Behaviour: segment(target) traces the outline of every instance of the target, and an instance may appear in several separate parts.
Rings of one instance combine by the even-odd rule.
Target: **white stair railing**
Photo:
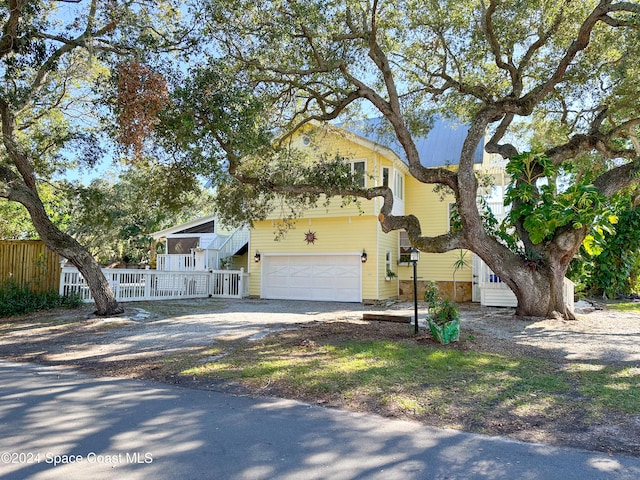
[[[216,267],[219,267],[221,259],[234,255],[239,250],[249,241],[249,227],[244,226],[235,230],[230,236],[226,237],[219,247],[216,247],[217,251],[217,258]]]

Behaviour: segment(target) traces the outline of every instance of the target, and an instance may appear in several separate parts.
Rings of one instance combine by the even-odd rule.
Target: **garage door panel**
[[[361,264],[359,255],[321,255],[317,256],[263,256],[262,298],[328,301],[361,302]]]

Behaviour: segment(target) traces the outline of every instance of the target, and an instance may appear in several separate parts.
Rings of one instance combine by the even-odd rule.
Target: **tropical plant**
[[[460,329],[460,313],[456,304],[446,299],[442,299],[436,283],[432,281],[426,285],[425,294],[425,300],[428,305],[428,313],[426,319],[427,325],[433,337],[440,343],[446,344],[459,339]]]
[[[640,276],[640,209],[634,205],[633,198],[629,195],[622,195],[616,203],[614,211],[617,221],[614,225],[598,226],[587,237],[577,257],[573,260],[570,271],[571,278],[576,282],[583,294],[598,295],[612,299],[638,292],[638,280]]]
[[[470,265],[466,257],[467,251],[460,249],[458,252],[458,256],[453,264],[453,297],[454,301],[456,300],[457,292],[456,273],[460,270],[467,268],[469,268]]]

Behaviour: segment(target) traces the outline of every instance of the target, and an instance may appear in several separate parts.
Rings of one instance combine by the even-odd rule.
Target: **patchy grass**
[[[357,341],[323,345],[294,345],[276,340],[267,340],[217,361],[183,370],[184,375],[218,376],[225,379],[238,381],[252,387],[268,384],[298,398],[314,398],[318,396],[343,397],[347,400],[364,396],[374,398],[393,410],[408,413],[451,410],[461,408],[489,409],[506,402],[521,404],[532,402],[532,398],[562,395],[570,389],[570,385],[553,364],[546,361],[527,358],[510,358],[500,355],[461,351],[433,346],[418,345],[400,341]]]
[[[636,312],[640,313],[640,302],[635,302],[632,301],[628,302],[612,302],[607,304],[607,308],[613,310],[631,312]]]
[[[597,366],[586,364],[575,364],[570,368],[572,378],[576,381],[578,390],[581,394],[591,402],[591,406],[597,414],[605,410],[610,410],[637,415],[640,411],[640,368],[636,367]]]
[[[195,365],[209,361],[224,355],[224,348],[217,346],[202,350],[200,349],[193,353],[183,353],[162,358],[159,367],[160,373],[165,374],[169,374],[177,372],[185,372],[191,369]]]
[[[325,332],[318,334],[302,331],[282,332],[262,340],[235,346],[236,350],[214,361],[205,361],[200,357],[183,363],[178,375],[203,381],[220,380],[243,386],[248,392],[298,399],[342,408],[417,419],[432,424],[492,434],[505,434],[528,440],[552,442],[566,432],[589,427],[608,415],[640,414],[640,368],[574,364],[560,365],[550,360],[522,355],[499,354],[476,350],[473,341],[466,339],[454,345],[441,346],[425,336],[417,340],[404,332],[396,338],[380,339],[361,338],[354,340],[338,332],[326,332],[332,327],[324,326]]]

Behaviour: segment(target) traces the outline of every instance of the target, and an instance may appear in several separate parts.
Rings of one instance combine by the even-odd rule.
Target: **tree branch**
[[[609,198],[624,188],[638,182],[640,175],[640,157],[636,157],[633,161],[607,171],[598,177],[594,182],[594,184],[601,194]]]

